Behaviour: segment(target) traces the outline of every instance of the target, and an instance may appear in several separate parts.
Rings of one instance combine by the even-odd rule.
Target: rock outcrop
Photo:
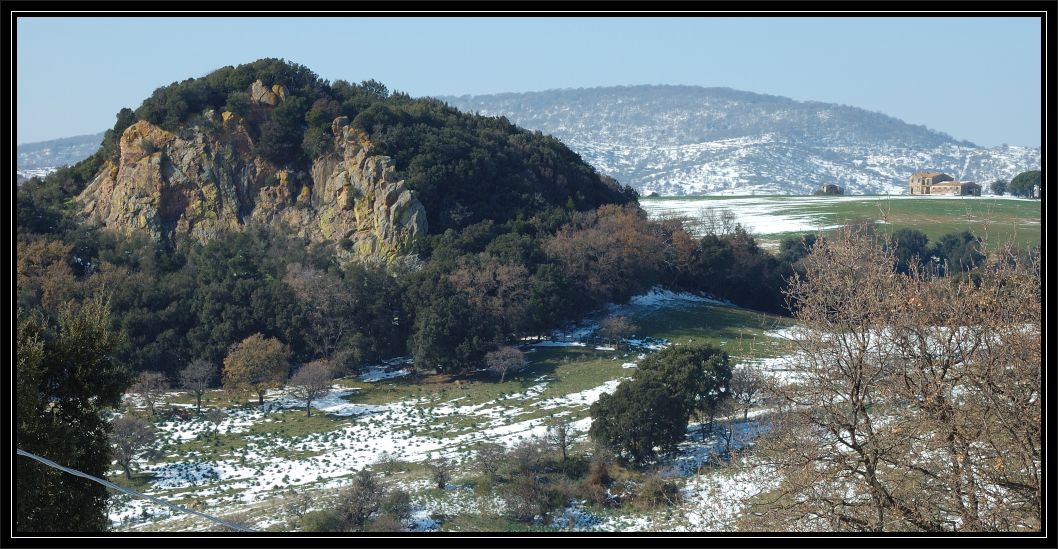
[[[426,211],[397,175],[391,158],[375,154],[367,138],[342,116],[333,122],[334,150],[315,160],[307,173],[280,169],[254,153],[253,141],[242,118],[225,111],[219,117],[212,111],[206,113],[206,123],[172,133],[145,121],[134,122],[121,136],[118,162],[107,162],[77,199],[88,219],[125,234],[143,231],[161,240],[184,234],[203,242],[226,230],[236,230],[253,223],[287,227],[292,232],[318,242],[330,241],[341,260],[371,257],[391,259],[401,255],[416,237],[427,233]],[[259,81],[252,86],[251,96],[256,104],[273,106],[286,97],[281,86],[266,87]]]
[[[257,80],[251,85],[250,97],[252,102],[258,104],[262,104],[274,107],[281,101],[286,99],[286,90],[282,85],[276,84],[268,88],[261,80]]]

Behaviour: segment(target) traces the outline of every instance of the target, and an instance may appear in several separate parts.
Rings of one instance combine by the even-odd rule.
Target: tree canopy
[[[1040,170],[1034,170],[1021,173],[1014,177],[1007,186],[1007,190],[1013,195],[1021,197],[1032,197],[1034,189],[1039,185],[1042,195],[1042,175]]]
[[[109,302],[98,296],[78,305],[71,302],[62,307],[55,326],[49,325],[38,316],[19,314],[17,327],[18,357],[16,364],[16,439],[19,448],[95,476],[103,477],[110,468],[109,426],[105,411],[117,405],[130,380],[128,371],[114,356],[122,335],[111,328]],[[105,530],[108,493],[105,487],[85,479],[52,469],[25,457],[17,457],[15,530],[22,532],[88,532]]]
[[[669,347],[648,356],[641,361],[631,380],[623,382],[612,395],[605,394],[589,409],[593,421],[589,433],[593,440],[638,464],[644,464],[656,459],[658,451],[665,453],[673,451],[678,443],[684,440],[690,416],[697,411],[711,414],[719,402],[729,397],[728,384],[732,374],[727,354],[711,346],[682,345]]]
[[[223,381],[225,388],[230,391],[252,390],[258,395],[259,403],[263,405],[265,392],[271,388],[281,387],[287,379],[290,353],[286,346],[276,338],[267,338],[258,332],[237,343],[233,344],[224,360]]]

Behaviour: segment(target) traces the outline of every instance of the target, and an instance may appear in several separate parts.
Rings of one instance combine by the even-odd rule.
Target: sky
[[[1009,145],[1040,146],[1041,127],[1041,23],[1039,18],[805,18],[641,18],[298,18],[222,18],[87,17],[81,18],[18,18],[16,26],[17,143],[24,143],[98,132],[111,127],[121,107],[135,108],[157,87],[265,57],[277,57],[305,65],[325,79],[357,82],[373,78],[413,96],[480,94],[619,85],[660,84],[718,86],[797,99],[838,103],[880,112],[985,146]]]

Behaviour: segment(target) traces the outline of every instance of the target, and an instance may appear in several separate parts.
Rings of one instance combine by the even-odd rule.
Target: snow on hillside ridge
[[[654,192],[664,196],[697,195],[807,194],[827,182],[843,186],[849,194],[906,194],[908,176],[919,169],[936,169],[961,180],[973,180],[985,185],[1041,166],[1040,148],[1005,146],[987,148],[881,114],[847,106],[791,99],[728,89],[685,86],[616,87],[441,98],[457,109],[504,117],[521,126],[556,136],[601,172],[635,188],[645,195]]]
[[[677,306],[682,303],[704,303],[722,306],[733,306],[729,301],[723,301],[698,295],[688,292],[675,292],[660,286],[655,286],[645,293],[634,296],[629,300],[629,305],[639,307],[659,308]]]

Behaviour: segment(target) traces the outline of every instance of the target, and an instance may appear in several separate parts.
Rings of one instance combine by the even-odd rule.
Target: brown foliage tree
[[[248,337],[242,341],[232,345],[224,360],[223,383],[225,389],[232,391],[253,390],[258,396],[260,405],[264,404],[264,395],[268,389],[282,386],[287,377],[290,353],[286,346],[276,338],[267,338],[258,333]]]
[[[517,338],[528,321],[527,315],[531,284],[529,272],[524,265],[513,263],[505,263],[487,253],[481,253],[476,255],[460,257],[457,268],[449,275],[449,279],[458,290],[464,294],[471,305],[490,316],[501,324],[501,332]]]
[[[58,311],[60,305],[67,300],[77,297],[79,287],[71,265],[73,246],[63,242],[41,237],[17,244],[16,268],[17,292],[18,305],[27,310],[38,305],[49,311]]]
[[[662,239],[641,210],[633,206],[604,205],[595,211],[575,213],[572,221],[544,243],[545,252],[560,263],[569,278],[584,285],[584,289],[594,301],[623,300],[640,288],[652,282],[662,261],[663,247]]]

